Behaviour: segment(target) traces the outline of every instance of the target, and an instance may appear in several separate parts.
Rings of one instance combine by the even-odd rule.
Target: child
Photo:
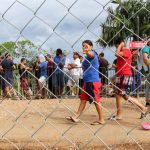
[[[98,120],[91,123],[91,125],[95,125],[104,124],[103,111],[99,103],[100,101],[100,92],[101,84],[99,76],[98,67],[99,69],[99,64],[98,57],[96,52],[92,50],[93,46],[93,44],[90,40],[86,40],[82,43],[83,51],[86,55],[84,60],[82,64],[83,70],[84,71],[83,74],[84,85],[83,90],[81,94],[80,100],[81,100],[78,110],[75,116],[73,117],[69,116],[65,118],[73,122],[77,122],[79,121],[79,117],[85,108],[87,100],[88,101],[91,103],[94,102],[98,115]]]
[[[142,105],[137,99],[131,98],[129,94],[130,94],[132,82],[133,80],[131,67],[132,57],[131,51],[128,48],[124,47],[124,42],[122,38],[118,38],[115,42],[115,45],[117,49],[116,52],[117,62],[116,67],[117,65],[116,72],[117,70],[116,77],[117,75],[116,86],[116,102],[117,112],[116,116],[114,116],[111,118],[118,120],[122,119],[122,107],[121,98],[123,98],[136,105],[140,108],[144,115],[147,110],[147,108]]]

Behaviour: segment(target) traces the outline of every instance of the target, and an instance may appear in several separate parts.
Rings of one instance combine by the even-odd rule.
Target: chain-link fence
[[[144,122],[149,122],[149,115],[146,116],[149,107],[145,107],[145,101],[149,92],[149,84],[146,71],[144,73],[142,69],[147,67],[143,59],[144,56],[140,57],[143,48],[146,44],[149,37],[149,27],[150,1],[134,0],[129,1],[89,0],[35,0],[31,1],[27,0],[2,0],[0,3],[0,17],[1,41],[0,50],[1,54],[0,77],[1,97],[0,104],[0,117],[1,121],[0,126],[1,144],[1,149],[117,149],[139,149],[146,150],[150,149],[149,140],[149,132],[142,130],[141,125]],[[115,62],[116,57],[126,61],[120,70],[128,65],[133,74],[130,83],[131,89],[131,95],[139,98],[137,100],[128,98],[128,95],[123,96],[127,101],[118,100],[115,96],[115,91],[122,92],[123,88],[115,84],[118,78],[117,61]],[[97,88],[92,81],[92,95],[89,91],[91,84],[86,84],[89,88],[85,88],[85,80],[84,76],[91,68],[93,72],[86,78],[92,78],[92,73],[97,72],[98,76],[93,79],[101,77],[102,87]],[[125,41],[126,45],[132,53],[128,58],[116,50],[115,43],[120,35]],[[83,53],[83,41],[88,39],[92,41],[94,50],[91,55]],[[79,97],[83,94],[89,97],[90,104],[85,107],[85,101],[80,103]],[[88,68],[83,71],[83,62],[88,64]],[[99,120],[94,109],[95,104],[99,116]],[[102,109],[104,112],[104,121],[102,118]],[[95,67],[95,60],[100,63]],[[97,90],[99,91],[94,96],[93,93]],[[101,103],[99,103],[99,96],[101,95]],[[129,44],[135,44],[132,48]],[[97,120],[91,124],[93,119]],[[127,60],[132,60],[132,64]],[[147,91],[145,92],[145,82]],[[118,116],[119,112],[123,116]],[[139,42],[141,45],[136,46]],[[141,115],[145,116],[140,119]],[[144,53],[148,54],[148,50]],[[122,112],[122,106],[124,111]]]

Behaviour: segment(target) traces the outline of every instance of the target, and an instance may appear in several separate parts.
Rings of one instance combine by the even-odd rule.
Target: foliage
[[[97,43],[105,47],[108,46],[113,46],[114,44],[114,40],[120,36],[121,36],[126,40],[130,39],[128,38],[135,40],[133,41],[141,40],[149,36],[150,36],[150,1],[148,0],[145,2],[142,0],[113,0],[112,3],[118,6],[116,7],[115,11],[112,7],[109,7],[107,11],[108,11],[109,14],[105,22],[101,25],[102,29],[102,33],[101,37],[97,40]]]
[[[41,53],[45,54],[49,51],[41,48],[40,47],[40,46],[35,45],[35,44],[28,40],[22,40],[24,41],[13,42],[11,41],[2,43],[1,45],[0,43],[0,49],[1,55],[3,55],[7,52],[11,53],[11,54],[13,57],[15,62],[18,63],[19,63],[21,58],[24,57],[26,58],[29,63],[30,61],[30,64],[32,64],[38,54]],[[52,49],[50,49],[49,53],[54,53],[54,50]]]

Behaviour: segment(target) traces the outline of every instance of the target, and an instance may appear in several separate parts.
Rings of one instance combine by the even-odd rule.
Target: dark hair
[[[83,56],[79,55],[79,58],[83,58]]]
[[[10,53],[8,52],[6,52],[5,55],[6,59],[9,55],[10,57]]]
[[[62,50],[60,49],[58,49],[56,50],[57,54],[62,54]]]
[[[46,58],[47,57],[51,58],[51,55],[50,54],[46,54]]]
[[[115,45],[118,45],[122,42],[124,42],[124,39],[121,37],[120,37],[116,38],[116,40],[114,42]]]
[[[91,46],[93,46],[93,45],[92,41],[88,40],[84,40],[82,43],[82,45],[85,43]]]
[[[76,54],[79,58],[79,53],[77,52],[73,52],[75,56]]]
[[[150,46],[150,41],[149,42],[148,40],[147,45]]]
[[[22,62],[27,59],[24,58],[21,58],[21,62]]]
[[[101,57],[104,57],[104,53],[102,51],[100,54]]]

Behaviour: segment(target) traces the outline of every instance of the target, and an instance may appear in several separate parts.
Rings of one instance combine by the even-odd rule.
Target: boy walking
[[[117,49],[116,52],[117,62],[116,67],[117,65],[116,72],[117,70],[116,77],[117,75],[116,87],[117,85],[116,92],[116,102],[117,112],[116,116],[113,116],[113,119],[119,120],[122,119],[122,107],[121,98],[123,98],[128,101],[138,106],[141,110],[144,115],[148,109],[140,103],[137,99],[130,97],[131,86],[133,81],[132,73],[132,69],[131,65],[132,61],[132,55],[130,50],[124,46],[124,40],[122,38],[118,38],[115,42],[115,45]]]

